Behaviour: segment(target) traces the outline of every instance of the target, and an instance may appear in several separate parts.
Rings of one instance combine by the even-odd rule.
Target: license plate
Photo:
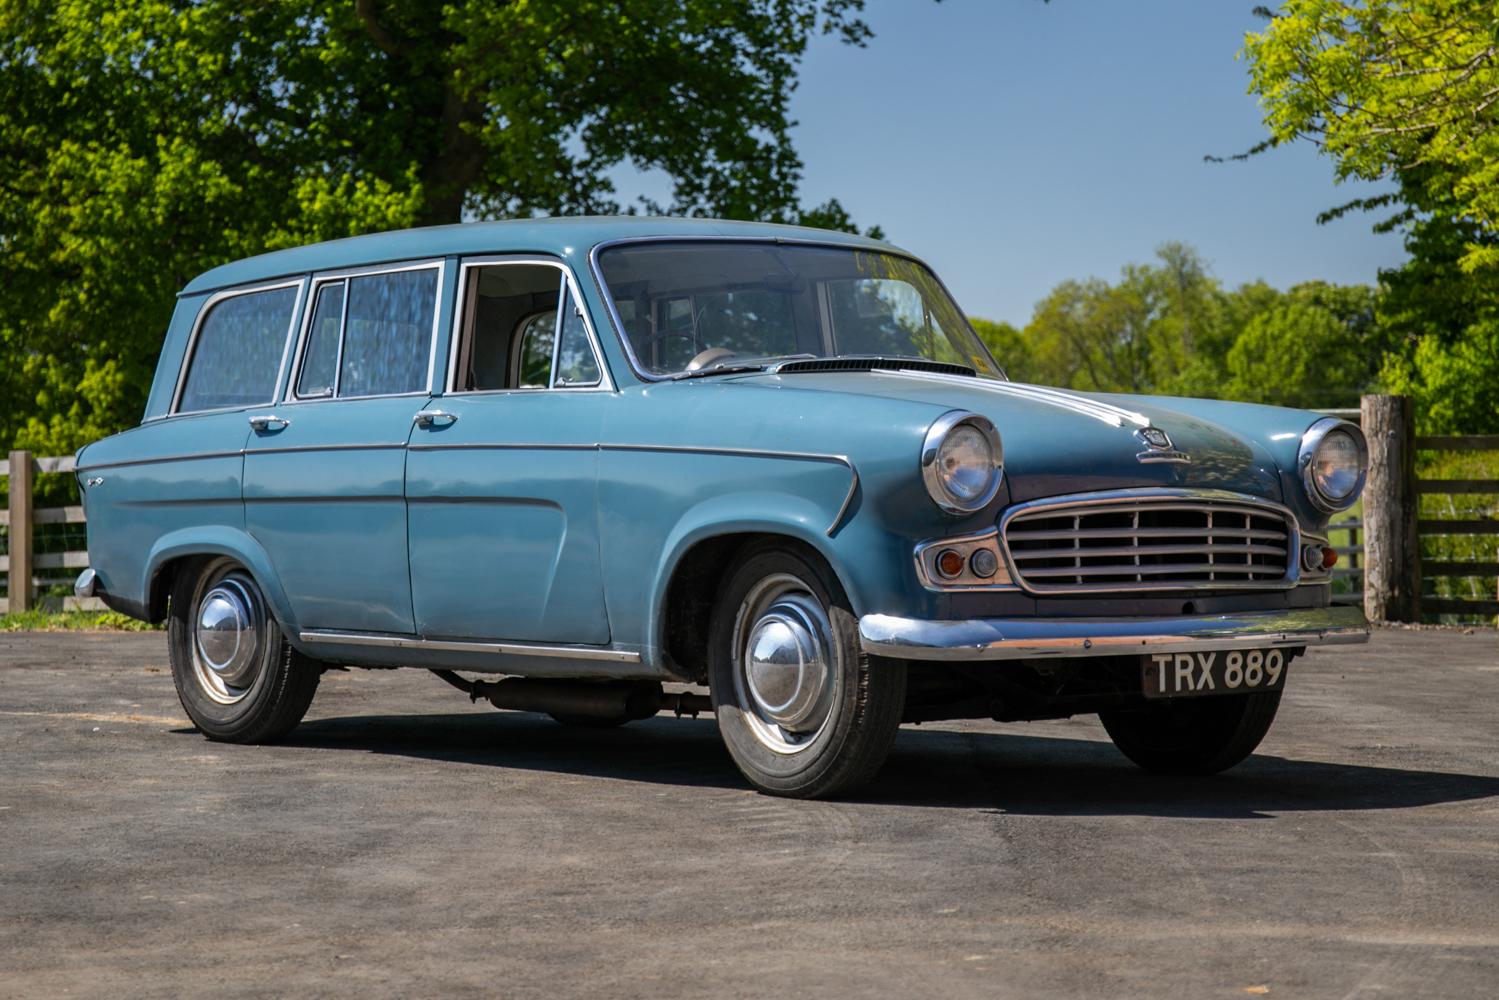
[[[1279,689],[1283,687],[1288,661],[1281,649],[1152,654],[1142,657],[1142,678],[1144,695],[1150,698],[1169,698],[1231,694]]]

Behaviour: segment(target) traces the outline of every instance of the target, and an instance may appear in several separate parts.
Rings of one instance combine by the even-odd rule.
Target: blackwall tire
[[[816,555],[788,545],[760,545],[745,551],[730,571],[716,601],[709,633],[710,689],[720,732],[735,763],[754,787],[772,795],[817,799],[847,793],[872,779],[888,756],[904,709],[907,671],[904,662],[870,658],[861,649],[856,619],[836,578]]]
[[[1117,748],[1139,767],[1155,773],[1185,775],[1210,775],[1226,770],[1246,759],[1263,740],[1276,716],[1282,692],[1274,691],[1153,703],[1143,708],[1100,713],[1100,720]]]
[[[184,710],[201,732],[211,740],[235,743],[265,743],[281,739],[300,722],[312,702],[321,674],[321,664],[298,653],[286,640],[256,582],[246,569],[228,558],[215,558],[199,565],[195,571],[180,573],[174,582],[168,626],[169,654],[174,681]]]

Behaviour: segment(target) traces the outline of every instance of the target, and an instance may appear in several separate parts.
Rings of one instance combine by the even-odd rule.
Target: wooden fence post
[[[8,604],[9,612],[13,614],[29,610],[31,603],[31,587],[33,575],[32,549],[33,545],[32,520],[34,468],[30,452],[22,450],[9,452],[9,539]]]
[[[1364,395],[1361,407],[1361,424],[1369,445],[1369,474],[1363,497],[1364,523],[1364,604],[1367,618],[1378,621],[1418,622],[1420,618],[1420,554],[1417,530],[1418,502],[1414,462],[1415,442],[1412,400],[1406,396]]]

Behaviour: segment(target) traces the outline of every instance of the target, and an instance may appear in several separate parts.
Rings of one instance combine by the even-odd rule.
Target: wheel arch
[[[831,539],[827,536],[823,509],[796,497],[782,496],[773,498],[737,498],[735,502],[761,513],[749,516],[741,507],[731,516],[714,516],[714,512],[700,508],[682,522],[664,549],[650,611],[652,653],[672,674],[700,682],[706,679],[706,652],[709,621],[718,590],[740,551],[756,542],[779,541],[820,560],[837,581],[857,615],[862,604]]]
[[[143,589],[151,622],[159,622],[166,617],[168,600],[178,572],[202,559],[220,556],[235,559],[250,573],[283,629],[295,632],[292,610],[269,556],[261,545],[249,533],[234,528],[214,526],[184,529],[166,534],[153,546],[146,562]]]

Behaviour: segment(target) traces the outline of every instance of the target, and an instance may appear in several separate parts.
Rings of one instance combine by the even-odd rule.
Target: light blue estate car
[[[1008,381],[934,274],[902,250],[857,235],[706,220],[599,218],[475,224],[373,235],[269,254],[211,269],[181,290],[141,425],[79,452],[92,562],[76,589],[140,619],[168,622],[173,675],[187,714],[210,739],[252,743],[284,737],[303,716],[328,665],[421,667],[501,707],[547,712],[566,724],[603,725],[711,706],[700,693],[663,693],[662,681],[707,685],[725,744],[749,781],[769,793],[814,797],[848,790],[877,772],[901,722],[958,718],[1041,719],[1097,712],[1120,750],[1146,769],[1183,773],[1219,772],[1249,755],[1271,725],[1291,661],[1311,645],[1368,639],[1360,611],[1330,604],[1327,521],[1360,494],[1368,452],[1357,427],[1304,411],[1214,401],[1074,393]]]

